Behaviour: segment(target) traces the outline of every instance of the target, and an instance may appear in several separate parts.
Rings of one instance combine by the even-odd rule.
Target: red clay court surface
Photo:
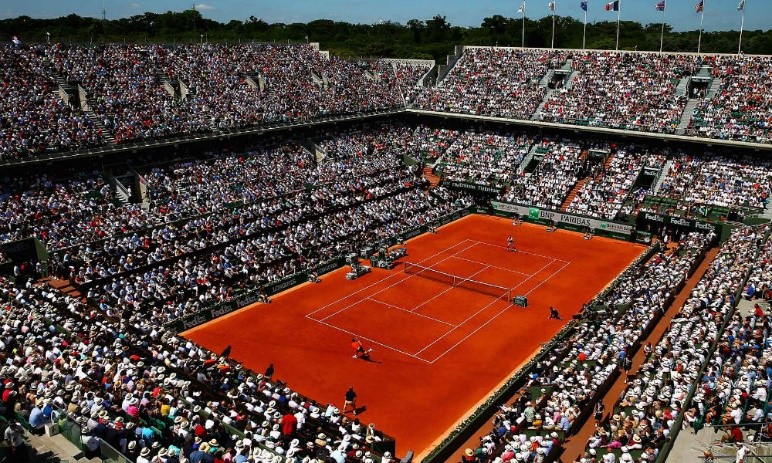
[[[378,428],[396,438],[398,455],[413,449],[419,458],[537,351],[540,345],[554,336],[575,313],[643,252],[644,246],[603,238],[583,239],[582,234],[561,230],[548,234],[544,227],[525,224],[514,227],[508,219],[473,214],[441,228],[438,234],[428,234],[409,240],[407,257],[400,259],[439,271],[511,289],[513,295],[527,295],[529,307],[516,307],[497,297],[439,282],[419,275],[403,273],[401,264],[390,270],[378,269],[352,282],[345,279],[346,268],[324,275],[320,284],[306,284],[274,297],[272,305],[254,305],[184,333],[187,337],[217,353],[231,343],[233,357],[259,373],[270,363],[276,364],[276,376],[304,395],[342,407],[344,392],[352,385],[358,393],[358,406],[367,408],[359,417],[365,423],[374,422]],[[373,350],[371,362],[352,358],[351,337],[356,337]],[[506,252],[506,237],[512,233],[519,252]],[[564,321],[548,320],[550,305],[558,308]]]

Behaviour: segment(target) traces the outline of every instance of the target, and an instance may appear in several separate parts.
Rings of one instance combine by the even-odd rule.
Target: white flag
[[[518,8],[517,13],[524,13],[525,9],[525,5],[524,3]]]
[[[738,11],[744,11],[745,5],[745,0],[740,0],[740,1],[737,8]]]

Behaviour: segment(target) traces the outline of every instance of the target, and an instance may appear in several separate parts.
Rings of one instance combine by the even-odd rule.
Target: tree
[[[437,43],[446,40],[451,27],[447,21],[446,17],[438,14],[431,19],[426,21],[426,27],[428,38],[433,42]]]
[[[422,34],[426,26],[424,22],[420,20],[416,19],[410,19],[407,24],[408,28],[413,32],[413,39],[414,43],[421,43],[422,39]]]
[[[504,35],[507,29],[508,19],[500,15],[493,15],[495,16],[485,18],[480,26],[494,36],[498,38]]]

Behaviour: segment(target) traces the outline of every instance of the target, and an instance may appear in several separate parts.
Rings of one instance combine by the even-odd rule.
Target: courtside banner
[[[720,225],[693,219],[687,219],[680,217],[667,215],[663,215],[650,212],[644,212],[638,215],[639,220],[658,223],[668,225],[670,224],[688,228],[692,230],[707,231],[711,231],[716,233],[720,233],[719,229]]]
[[[484,185],[472,183],[457,181],[450,180],[443,183],[446,187],[457,189],[463,189],[468,191],[472,191],[498,195],[502,193],[503,187],[497,186]]]
[[[547,221],[552,221],[558,224],[563,224],[570,225],[574,230],[577,227],[588,227],[595,230],[601,230],[607,232],[629,236],[633,231],[633,226],[609,221],[605,221],[592,218],[537,208],[502,202],[492,201],[491,204],[494,210],[514,214],[525,217],[529,220],[542,222]]]
[[[229,301],[223,302],[193,314],[178,319],[165,325],[169,329],[177,333],[188,330],[254,303],[259,300],[259,295],[257,291],[250,291],[239,294]]]

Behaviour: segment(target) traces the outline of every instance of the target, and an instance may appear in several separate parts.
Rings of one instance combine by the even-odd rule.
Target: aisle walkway
[[[718,252],[718,247],[709,250],[704,260],[692,276],[686,283],[684,287],[668,310],[649,336],[642,343],[649,342],[656,346],[668,327],[670,322],[687,300],[692,290],[705,273]],[[595,430],[594,420],[590,418],[580,430],[573,436],[567,439],[564,445],[565,449],[559,461],[567,463],[571,462],[582,453],[587,442]],[[473,434],[446,462],[459,463],[465,448],[478,448],[480,437],[488,433],[491,428],[490,421]],[[603,399],[607,411],[611,412],[615,403],[625,388],[624,376],[620,375],[619,379],[613,384]],[[633,360],[632,372],[637,372],[644,360],[643,350],[639,349]]]
[[[642,345],[650,341],[653,347],[659,342],[669,326],[670,322],[687,300],[692,290],[705,273],[718,252],[719,248],[714,248],[709,251],[701,264],[685,285],[663,317]],[[582,453],[587,442],[595,431],[595,423],[593,419],[588,419],[584,426],[573,436],[565,441],[562,461],[567,463],[573,461]],[[620,375],[618,379],[611,387],[603,399],[607,415],[612,412],[615,403],[626,387],[624,375]],[[633,359],[633,365],[631,372],[636,373],[645,359],[643,349],[639,349]]]

